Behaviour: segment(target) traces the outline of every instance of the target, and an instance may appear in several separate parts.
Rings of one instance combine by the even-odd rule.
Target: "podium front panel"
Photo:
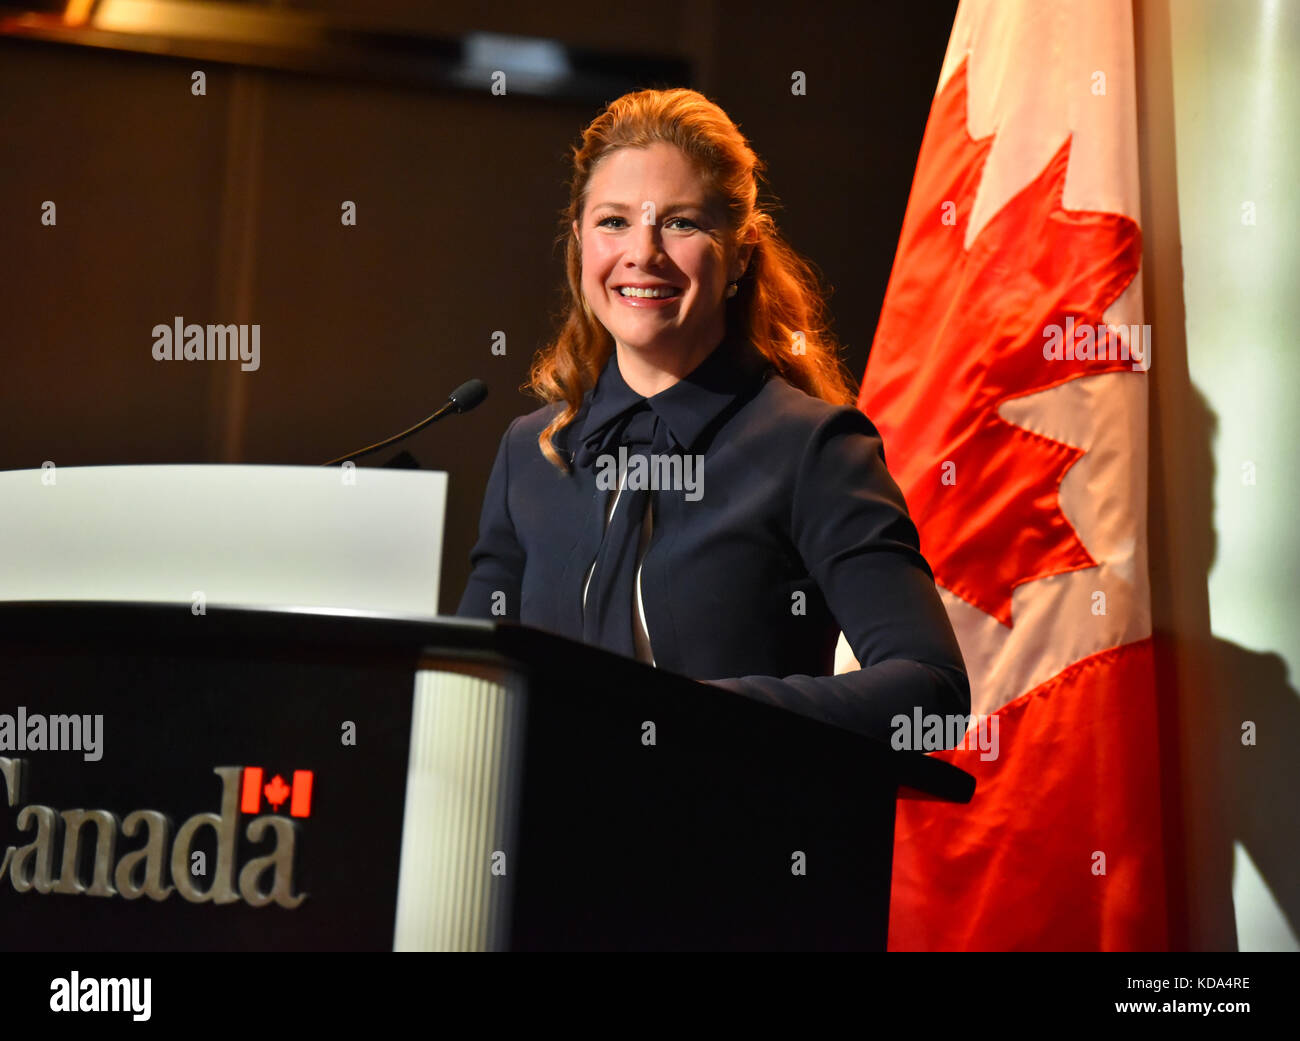
[[[169,632],[132,647],[86,636],[78,647],[60,639],[38,646],[0,634],[0,901],[0,947],[19,950],[391,950],[393,945],[415,677],[414,655],[279,648],[232,633],[230,643],[217,638],[168,644]],[[196,632],[219,619],[189,618]]]

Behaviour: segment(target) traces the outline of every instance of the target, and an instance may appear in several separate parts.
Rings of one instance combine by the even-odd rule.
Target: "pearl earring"
[[[725,295],[728,299],[734,297],[738,291],[738,281],[732,281],[727,284]]]

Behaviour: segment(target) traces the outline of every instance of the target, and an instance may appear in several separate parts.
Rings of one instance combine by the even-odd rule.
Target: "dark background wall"
[[[0,38],[0,257],[0,469],[123,463],[229,462],[311,464],[376,441],[424,417],[463,379],[479,375],[492,391],[482,408],[422,432],[406,446],[423,467],[450,473],[450,496],[441,605],[452,611],[465,581],[483,487],[507,421],[538,404],[519,392],[532,354],[548,339],[563,280],[556,216],[566,201],[567,150],[602,105],[365,81]],[[448,34],[480,30],[551,38],[617,55],[635,52],[685,59],[692,70],[689,83],[723,105],[767,162],[784,232],[835,288],[831,306],[851,370],[861,376],[886,285],[924,126],[956,2],[755,4],[726,0],[657,3],[649,30],[643,9],[582,0],[427,9],[413,0],[366,6],[366,19],[391,31]],[[261,324],[261,369],[246,374],[230,363],[156,362],[151,355],[153,327],[180,315],[192,322]],[[356,202],[358,226],[341,226],[342,200]],[[790,95],[793,71],[807,73],[807,97]],[[207,73],[207,96],[191,95],[191,72]],[[57,203],[57,226],[40,223],[45,200]],[[490,353],[495,330],[508,336],[505,357]],[[337,2],[313,10],[347,13]]]

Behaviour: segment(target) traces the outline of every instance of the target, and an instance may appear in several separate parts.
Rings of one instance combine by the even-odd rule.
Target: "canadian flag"
[[[1164,950],[1167,936],[1158,739],[1146,550],[1147,396],[1152,345],[1142,323],[1134,49],[1131,0],[961,0],[924,137],[897,252],[859,403],[882,432],[892,472],[905,493],[972,676],[972,713],[997,718],[997,758],[975,748],[936,753],[975,775],[978,789],[969,806],[903,800],[897,818],[889,945],[893,950]]]
[[[313,770],[295,770],[292,774],[292,782],[287,785],[278,773],[265,785],[263,767],[247,767],[243,769],[241,792],[241,812],[247,814],[260,814],[264,795],[273,812],[278,813],[288,799],[291,817],[310,817],[313,780]]]

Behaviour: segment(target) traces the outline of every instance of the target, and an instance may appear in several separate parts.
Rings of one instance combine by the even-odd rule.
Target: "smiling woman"
[[[569,205],[563,219],[569,302],[559,333],[534,362],[530,386],[546,405],[510,424],[490,476],[471,575],[457,613],[466,616],[507,618],[572,637],[856,731],[887,739],[895,716],[968,714],[969,689],[963,662],[900,491],[887,472],[879,434],[852,402],[852,389],[827,326],[824,297],[810,268],[784,241],[758,198],[763,165],[726,113],[696,91],[639,91],[614,101],[587,129],[574,153]],[[852,674],[830,675],[841,629],[862,667]]]
[[[752,243],[733,248],[725,209],[683,153],[673,144],[660,141],[642,148],[624,148],[610,153],[590,177],[582,220],[572,221],[572,232],[580,243],[583,299],[614,340],[621,372],[630,387],[648,398],[694,370],[722,339],[725,323],[723,308],[725,284],[738,282],[751,255]]]

